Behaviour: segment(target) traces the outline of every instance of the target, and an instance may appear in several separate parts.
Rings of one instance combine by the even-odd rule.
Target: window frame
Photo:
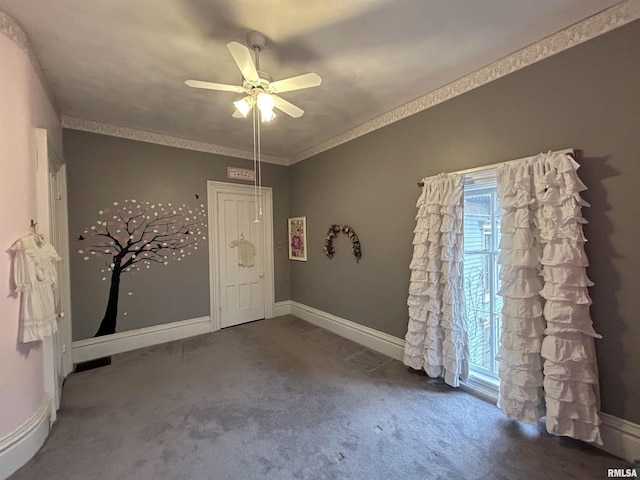
[[[494,402],[498,400],[499,388],[499,381],[483,375],[479,372],[474,371],[470,367],[470,374],[468,380],[462,383],[462,388],[478,396]],[[537,155],[524,157],[507,161],[503,161],[487,165],[452,172],[463,176],[465,191],[467,187],[467,177],[480,178],[490,176],[496,177],[498,167],[505,164],[519,162],[524,162],[535,158]],[[572,148],[568,148],[553,151],[552,153],[559,154],[568,154],[575,158],[578,156],[580,151]]]
[[[488,268],[488,277],[489,295],[488,310],[490,322],[489,334],[490,350],[489,368],[472,363],[469,357],[469,379],[463,383],[463,387],[475,394],[492,401],[497,401],[499,390],[499,379],[497,375],[497,362],[495,358],[498,352],[500,339],[500,326],[496,324],[496,315],[502,314],[496,310],[495,300],[499,288],[498,267],[497,260],[499,252],[499,218],[500,210],[497,198],[496,167],[492,167],[475,172],[462,173],[464,180],[464,191],[463,195],[466,201],[467,195],[490,195],[488,218],[490,222],[490,233],[492,240],[490,248],[483,248],[479,250],[464,250],[465,260],[467,254],[482,255],[482,262],[492,263],[492,268]],[[485,232],[483,227],[482,237],[483,247],[485,246]],[[464,229],[465,213],[463,209],[463,233]]]

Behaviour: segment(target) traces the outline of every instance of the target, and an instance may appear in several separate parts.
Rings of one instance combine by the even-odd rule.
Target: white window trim
[[[468,380],[461,383],[461,387],[465,390],[483,399],[492,403],[497,402],[499,394],[499,379],[491,377],[474,369],[470,365],[470,374]]]
[[[469,379],[461,384],[463,388],[473,394],[493,403],[497,402],[499,391],[499,379],[486,373],[484,368],[476,367],[469,362]],[[480,193],[486,193],[495,189],[495,166],[487,166],[477,169],[471,169],[467,171],[460,172],[463,176],[476,177],[479,179],[481,173],[492,173],[491,187],[481,184],[474,185],[469,188],[465,187],[465,192],[474,193],[476,191]]]

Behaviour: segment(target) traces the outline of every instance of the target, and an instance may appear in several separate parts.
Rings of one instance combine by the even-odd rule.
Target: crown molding
[[[32,59],[34,58],[26,32],[22,28],[16,21],[3,11],[0,9],[0,32],[7,36],[12,40],[26,52],[27,52]]]
[[[451,99],[528,66],[615,29],[640,18],[640,0],[626,0],[586,19],[562,30],[470,74],[422,96],[360,125],[294,155],[291,159],[291,165],[350,141]]]
[[[2,10],[0,8],[0,32],[12,40],[16,44],[26,53],[48,99],[59,118],[60,116],[60,109],[57,101],[42,69],[40,64],[30,43],[28,36],[25,31],[15,20]]]
[[[172,147],[244,159],[253,160],[253,152],[246,151],[209,143],[141,130],[63,115],[62,118],[62,127],[64,128],[111,136]],[[289,160],[285,158],[266,154],[261,154],[261,161],[268,163],[286,166],[290,164]]]
[[[640,0],[625,0],[620,3],[539,41],[468,75],[426,94],[312,147],[299,152],[290,158],[267,155],[260,156],[264,162],[287,166],[301,161],[413,115],[521,69],[629,23],[640,18]],[[62,115],[61,119],[63,127],[157,144],[251,160],[253,156],[252,152],[171,136]],[[60,113],[58,104],[30,44],[27,34],[17,22],[0,9],[0,31],[11,39],[26,52],[46,93],[56,112]]]

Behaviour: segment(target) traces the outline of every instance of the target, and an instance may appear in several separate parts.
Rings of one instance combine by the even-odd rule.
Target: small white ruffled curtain
[[[600,338],[593,328],[589,312],[590,298],[586,288],[594,284],[586,276],[587,259],[584,249],[582,206],[589,206],[579,195],[586,188],[577,175],[578,164],[567,153],[549,152],[525,161],[508,162],[497,167],[498,199],[502,210],[500,251],[499,256],[501,287],[499,294],[503,296],[501,346],[498,354],[500,383],[499,406],[509,418],[535,424],[541,417],[546,416],[546,426],[549,433],[601,444],[599,429],[599,390],[594,338]]]
[[[443,377],[447,384],[456,387],[468,377],[468,337],[464,317],[463,280],[463,178],[461,174],[443,174],[423,179],[424,184],[417,205],[417,223],[414,232],[414,251],[410,266],[411,274],[408,303],[409,321],[404,354],[404,364],[417,370],[422,369],[432,378]]]

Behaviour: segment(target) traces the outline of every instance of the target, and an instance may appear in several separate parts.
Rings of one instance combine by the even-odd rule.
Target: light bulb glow
[[[276,113],[272,110],[271,110],[267,112],[260,111],[261,115],[261,118],[262,122],[269,122],[273,120],[276,116]]]
[[[272,96],[266,93],[262,92],[257,95],[257,104],[260,111],[264,113],[273,110],[274,104],[274,100]]]
[[[238,101],[234,102],[234,105],[239,112],[245,117],[247,116],[253,106],[253,102],[251,98],[252,97],[246,97]]]

